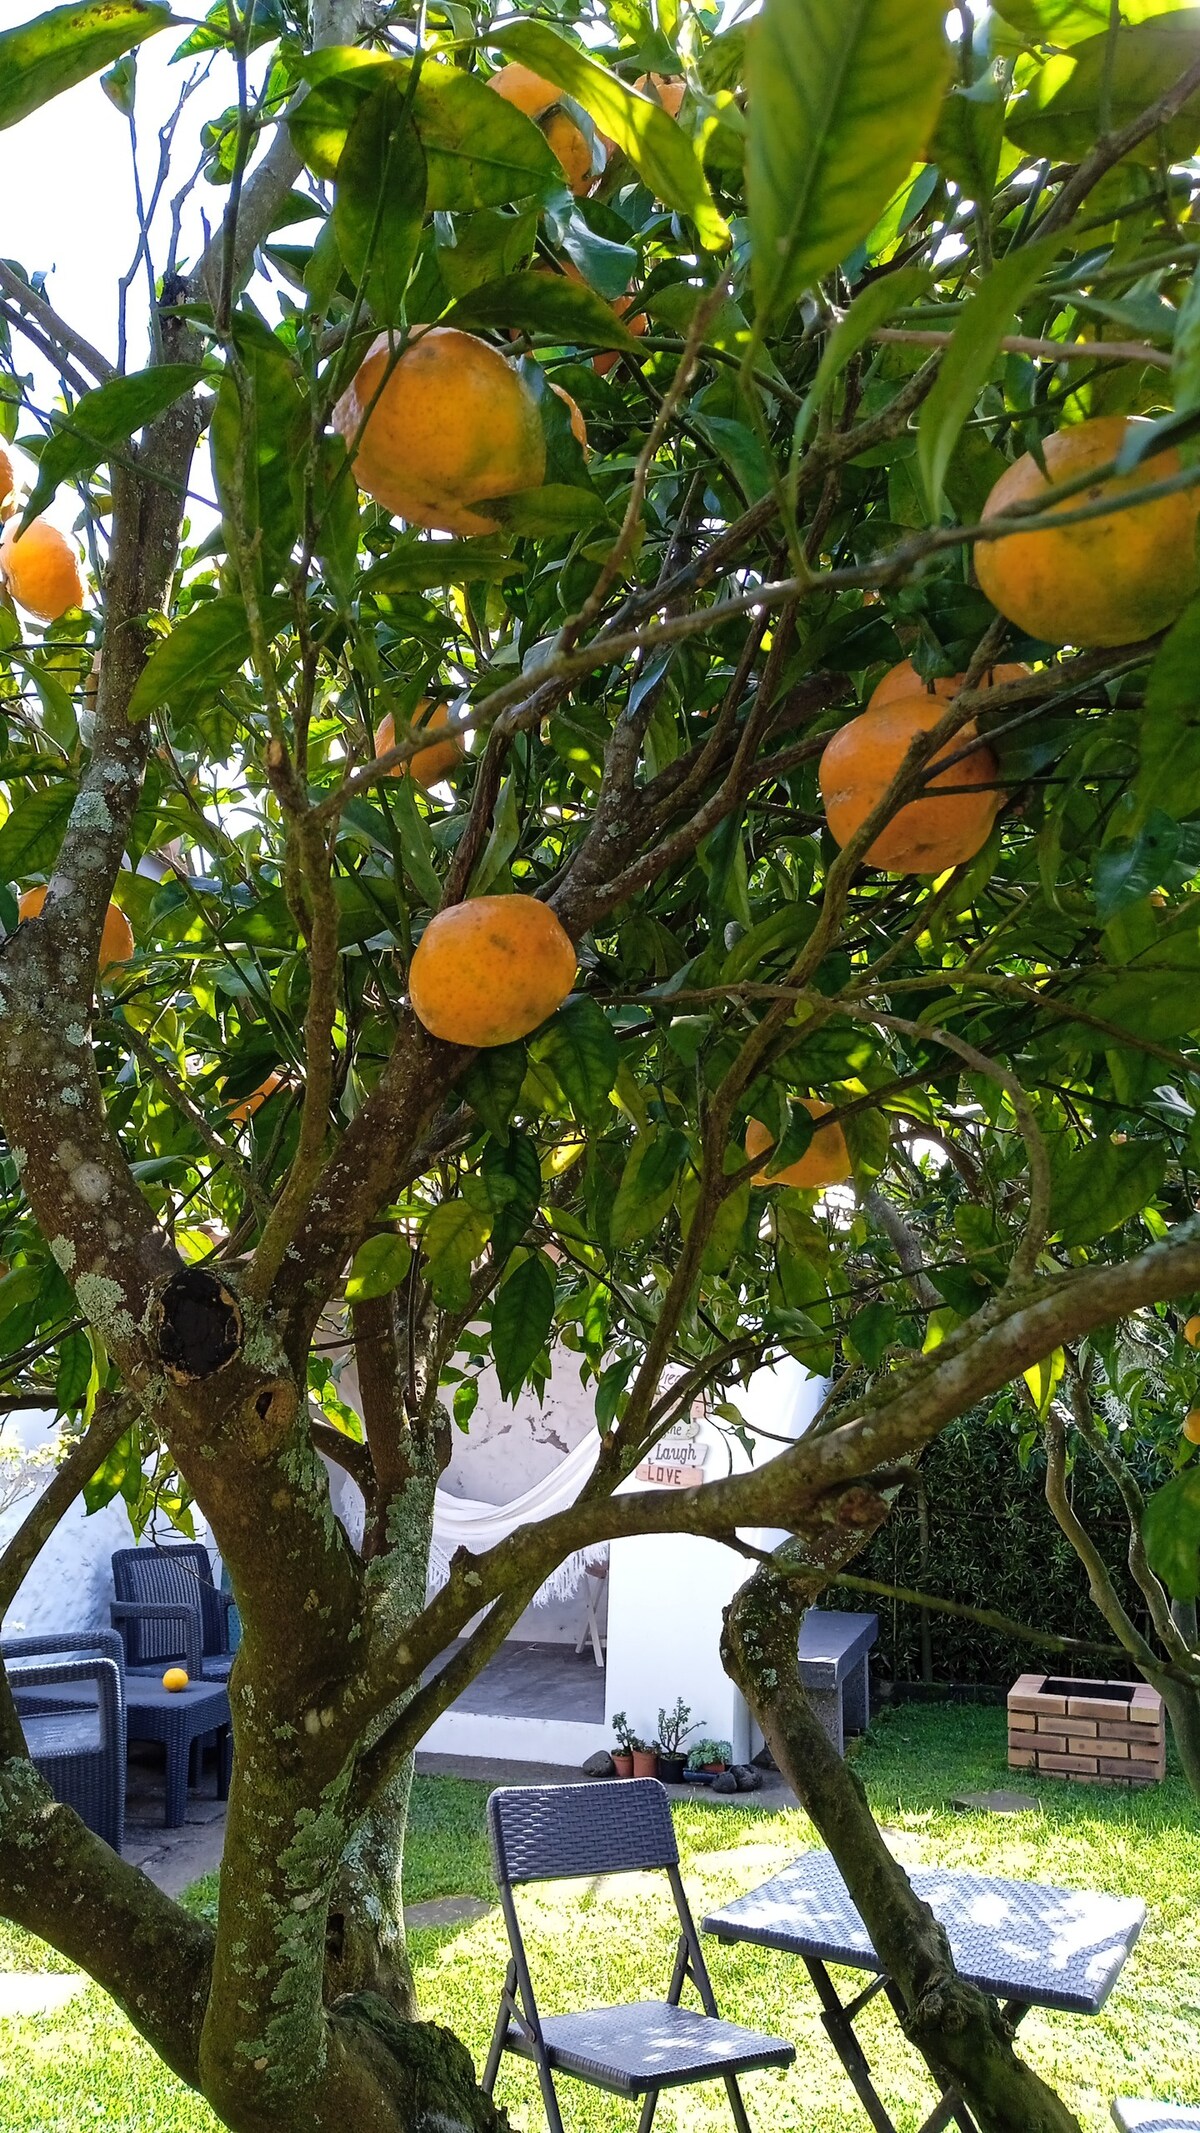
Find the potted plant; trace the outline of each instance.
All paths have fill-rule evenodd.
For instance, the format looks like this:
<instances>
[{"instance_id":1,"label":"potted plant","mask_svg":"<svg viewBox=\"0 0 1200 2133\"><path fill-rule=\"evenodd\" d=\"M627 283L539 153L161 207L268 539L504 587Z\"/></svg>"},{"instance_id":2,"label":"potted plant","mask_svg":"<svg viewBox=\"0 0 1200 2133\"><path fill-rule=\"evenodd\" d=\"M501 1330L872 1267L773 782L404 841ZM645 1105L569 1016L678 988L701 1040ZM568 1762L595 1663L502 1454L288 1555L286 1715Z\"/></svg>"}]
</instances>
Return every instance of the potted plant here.
<instances>
[{"instance_id":1,"label":"potted plant","mask_svg":"<svg viewBox=\"0 0 1200 2133\"><path fill-rule=\"evenodd\" d=\"M634 1739L632 1746L632 1771L635 1778L653 1777L657 1774L658 1762L657 1750L652 1744L640 1739Z\"/></svg>"},{"instance_id":2,"label":"potted plant","mask_svg":"<svg viewBox=\"0 0 1200 2133\"><path fill-rule=\"evenodd\" d=\"M732 1744L728 1741L702 1739L695 1743L688 1755L686 1775L689 1781L710 1784L714 1776L728 1768L732 1761Z\"/></svg>"},{"instance_id":3,"label":"potted plant","mask_svg":"<svg viewBox=\"0 0 1200 2133\"><path fill-rule=\"evenodd\" d=\"M691 1723L691 1710L679 1698L671 1711L660 1708L658 1715L658 1773L663 1782L679 1784L684 1781L687 1757L683 1749L683 1741L696 1729Z\"/></svg>"},{"instance_id":4,"label":"potted plant","mask_svg":"<svg viewBox=\"0 0 1200 2133\"><path fill-rule=\"evenodd\" d=\"M616 1777L621 1778L631 1778L634 1773L634 1750L636 1739L629 1724L627 1714L622 1711L613 1714L613 1727L615 1742L612 1756Z\"/></svg>"}]
</instances>

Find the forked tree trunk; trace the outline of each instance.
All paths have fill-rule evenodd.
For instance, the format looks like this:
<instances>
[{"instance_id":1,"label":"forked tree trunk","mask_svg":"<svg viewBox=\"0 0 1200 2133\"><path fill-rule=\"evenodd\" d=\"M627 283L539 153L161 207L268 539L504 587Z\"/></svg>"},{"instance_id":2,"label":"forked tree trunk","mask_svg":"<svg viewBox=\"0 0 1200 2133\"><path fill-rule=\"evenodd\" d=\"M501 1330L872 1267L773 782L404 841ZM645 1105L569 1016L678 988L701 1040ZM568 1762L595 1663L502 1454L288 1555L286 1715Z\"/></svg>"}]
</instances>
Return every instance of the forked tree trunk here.
<instances>
[{"instance_id":1,"label":"forked tree trunk","mask_svg":"<svg viewBox=\"0 0 1200 2133\"><path fill-rule=\"evenodd\" d=\"M903 2029L942 2087L954 2086L966 2101L982 2133L1080 2133L1078 2120L1014 2051L1012 2032L995 2001L962 1979L955 1970L946 1935L886 1847L857 1776L834 1749L806 1699L799 1677L798 1638L807 1597L795 1582L765 1567L756 1573L727 1610L722 1652L727 1670L746 1697L774 1757L833 1856L881 1960L901 1996Z\"/></svg>"}]
</instances>

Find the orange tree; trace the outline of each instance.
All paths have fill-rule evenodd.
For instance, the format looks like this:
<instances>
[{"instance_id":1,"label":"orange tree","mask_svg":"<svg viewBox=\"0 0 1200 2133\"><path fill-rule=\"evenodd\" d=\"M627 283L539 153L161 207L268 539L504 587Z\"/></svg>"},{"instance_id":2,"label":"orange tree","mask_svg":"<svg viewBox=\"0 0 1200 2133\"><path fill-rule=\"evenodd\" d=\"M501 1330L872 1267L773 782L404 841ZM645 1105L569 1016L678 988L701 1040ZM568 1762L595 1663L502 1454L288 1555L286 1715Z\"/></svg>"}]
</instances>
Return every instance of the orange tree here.
<instances>
[{"instance_id":1,"label":"orange tree","mask_svg":"<svg viewBox=\"0 0 1200 2133\"><path fill-rule=\"evenodd\" d=\"M1139 1342L1164 1356L1185 1408L1196 1369L1179 1329L1198 1305L1198 292L1190 157L1200 142L1195 11L1131 0L1006 0L985 42L939 0L770 0L749 25L716 9L572 1L531 20L483 6L224 0L180 46L181 81L216 54L237 85L200 142L183 95L160 135L117 346L60 316L34 271L0 261L5 456L0 958L6 1399L53 1400L68 1453L0 1564L6 1604L67 1504L122 1491L141 1524L202 1509L245 1625L231 1687L236 1754L217 1924L200 1923L63 1810L27 1760L7 1688L0 1703L0 1903L112 1992L168 2064L245 2133L502 2124L461 2046L417 2019L398 1899L410 1755L567 1551L606 1536L790 1529L727 1618L725 1659L853 1888L912 2037L994 2130L1067 2128L1072 2116L1018 2056L997 2007L956 1978L943 1941L823 1740L795 1674L799 1611L840 1576L950 1420L1015 1386L1062 1469ZM555 1344L595 1382L599 1460L573 1508L452 1569L426 1600L434 1483L485 1360L508 1396L545 1382ZM769 1465L688 1494L614 1493L681 1407L790 1352L831 1379L819 1425ZM0 38L0 122L100 71L136 125L136 46L170 27L151 0L60 7ZM1156 1636L1133 1655L1163 1685L1195 1777L1197 1466L1133 1509ZM332 1514L326 1458L351 1475L366 1509L360 1548ZM147 270L147 362L124 357L134 291ZM342 1404L328 1357L352 1344L362 1417Z\"/></svg>"}]
</instances>

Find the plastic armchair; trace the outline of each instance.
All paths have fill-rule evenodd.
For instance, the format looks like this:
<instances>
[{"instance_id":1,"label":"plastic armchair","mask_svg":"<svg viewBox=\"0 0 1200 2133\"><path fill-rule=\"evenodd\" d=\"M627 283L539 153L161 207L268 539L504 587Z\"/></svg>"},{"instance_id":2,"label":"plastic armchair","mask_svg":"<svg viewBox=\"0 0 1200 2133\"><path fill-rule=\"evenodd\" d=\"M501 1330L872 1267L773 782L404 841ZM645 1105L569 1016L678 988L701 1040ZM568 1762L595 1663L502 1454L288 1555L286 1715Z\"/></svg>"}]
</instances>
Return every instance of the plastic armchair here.
<instances>
[{"instance_id":1,"label":"plastic armchair","mask_svg":"<svg viewBox=\"0 0 1200 2133\"><path fill-rule=\"evenodd\" d=\"M0 1647L31 1760L59 1802L74 1809L87 1826L120 1854L124 1830L126 1763L126 1724L123 1659L119 1637L109 1631L9 1638L0 1641Z\"/></svg>"},{"instance_id":2,"label":"plastic armchair","mask_svg":"<svg viewBox=\"0 0 1200 2133\"><path fill-rule=\"evenodd\" d=\"M163 1603L136 1601L116 1601L110 1604L110 1616L115 1630L123 1636L125 1664L130 1672L158 1671L174 1660L182 1661L191 1679L201 1679L203 1671L200 1624L196 1608L186 1603ZM159 1636L168 1648L155 1660L144 1660L145 1645L151 1641L150 1624L177 1624L177 1633L160 1630Z\"/></svg>"},{"instance_id":3,"label":"plastic armchair","mask_svg":"<svg viewBox=\"0 0 1200 2133\"><path fill-rule=\"evenodd\" d=\"M183 1662L192 1679L227 1680L232 1662L229 1630L234 1604L232 1594L215 1585L208 1552L201 1543L178 1544L118 1550L111 1557L115 1592L113 1619L124 1635L127 1667L136 1672L160 1672L165 1665Z\"/></svg>"}]
</instances>

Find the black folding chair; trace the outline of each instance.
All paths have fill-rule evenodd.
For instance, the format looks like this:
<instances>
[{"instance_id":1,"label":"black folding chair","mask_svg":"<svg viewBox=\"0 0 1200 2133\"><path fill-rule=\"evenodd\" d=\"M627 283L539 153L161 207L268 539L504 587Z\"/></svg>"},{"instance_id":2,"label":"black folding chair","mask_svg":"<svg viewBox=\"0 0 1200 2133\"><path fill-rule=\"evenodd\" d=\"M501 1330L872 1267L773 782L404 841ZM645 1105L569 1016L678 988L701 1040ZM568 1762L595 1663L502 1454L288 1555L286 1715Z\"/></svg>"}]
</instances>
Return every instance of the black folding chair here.
<instances>
[{"instance_id":1,"label":"black folding chair","mask_svg":"<svg viewBox=\"0 0 1200 2133\"><path fill-rule=\"evenodd\" d=\"M582 1785L499 1789L488 1800L488 1836L512 1953L482 2085L490 2095L505 2051L532 2060L537 2069L550 2133L565 2133L553 2080L556 2072L642 2103L638 2133L650 2133L660 2089L720 2078L724 2081L737 2133L752 2133L736 2077L743 2072L791 2065L796 2055L791 2044L719 2019L715 1997L679 1872L678 1853L666 1791L657 1780ZM596 2008L581 2013L543 2017L538 2012L514 1899L514 1887L525 1883L647 1870L662 1869L668 1877L681 1931L667 1999ZM689 1978L699 1992L703 2013L679 2004Z\"/></svg>"}]
</instances>

